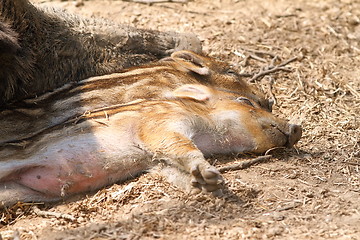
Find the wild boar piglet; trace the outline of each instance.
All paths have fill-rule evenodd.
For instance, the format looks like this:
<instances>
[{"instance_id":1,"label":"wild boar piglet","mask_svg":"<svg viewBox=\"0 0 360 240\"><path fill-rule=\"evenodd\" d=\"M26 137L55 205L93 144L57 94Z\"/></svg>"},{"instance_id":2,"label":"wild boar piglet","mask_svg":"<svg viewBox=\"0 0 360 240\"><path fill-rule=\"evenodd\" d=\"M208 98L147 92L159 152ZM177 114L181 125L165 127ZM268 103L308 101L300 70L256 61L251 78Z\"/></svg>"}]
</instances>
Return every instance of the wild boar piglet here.
<instances>
[{"instance_id":1,"label":"wild boar piglet","mask_svg":"<svg viewBox=\"0 0 360 240\"><path fill-rule=\"evenodd\" d=\"M204 191L220 194L222 178L217 169L206 161L205 157L215 154L226 154L248 152L261 153L272 147L281 146L291 147L301 138L301 127L287 122L276 117L271 113L259 107L251 100L233 93L198 84L187 84L177 88L162 100L137 100L132 102L89 110L83 114L75 115L25 138L14 139L1 143L0 148L1 163L0 174L0 201L4 205L9 205L17 201L55 201L76 194L95 190L110 184L133 177L160 164L165 169L171 169L171 171L163 171L171 182L186 190ZM0 125L11 124L0 117ZM17 125L16 119L13 119L12 125Z\"/></svg>"}]
</instances>

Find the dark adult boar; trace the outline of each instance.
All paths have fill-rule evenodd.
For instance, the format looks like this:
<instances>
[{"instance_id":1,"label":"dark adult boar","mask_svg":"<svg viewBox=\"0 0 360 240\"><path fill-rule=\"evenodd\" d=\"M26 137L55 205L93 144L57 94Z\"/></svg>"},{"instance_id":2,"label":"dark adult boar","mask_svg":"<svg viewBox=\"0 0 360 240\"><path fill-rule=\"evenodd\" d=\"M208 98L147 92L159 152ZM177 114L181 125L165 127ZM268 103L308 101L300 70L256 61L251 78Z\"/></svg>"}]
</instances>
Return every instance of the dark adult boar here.
<instances>
[{"instance_id":1,"label":"dark adult boar","mask_svg":"<svg viewBox=\"0 0 360 240\"><path fill-rule=\"evenodd\" d=\"M74 115L57 123L41 129L35 133L22 138L18 137L0 144L0 202L6 206L18 201L55 201L79 193L95 190L107 185L135 176L161 162L169 179L187 190L195 189L219 194L222 180L220 173L206 161L205 157L214 154L226 154L246 152L261 153L272 147L281 146L290 147L298 141L301 135L300 126L290 124L277 118L269 112L257 106L255 102L232 92L219 90L201 85L185 85L168 92L167 98L162 100L138 100L125 104L93 109L78 115ZM38 114L42 111L34 105L33 108L7 110L22 114ZM24 122L16 117L10 121L0 118L0 126L10 125L17 126ZM85 95L85 102L93 101L96 96L108 94L105 90L93 95ZM53 116L44 115L45 118L54 119L62 114L61 109L53 110ZM62 99L62 104L69 105L74 99L74 95ZM44 125L34 121L33 124ZM85 85L93 83L89 80Z\"/></svg>"},{"instance_id":2,"label":"dark adult boar","mask_svg":"<svg viewBox=\"0 0 360 240\"><path fill-rule=\"evenodd\" d=\"M131 27L118 25L100 19L86 19L57 10L49 9L39 9L35 7L27 0L0 0L0 107L14 101L28 97L32 97L61 86L69 82L81 80L91 76L113 73L124 68L137 65L167 56L175 50L187 49L200 52L201 48L200 42L193 34L180 34L172 32L164 32L136 29Z\"/></svg>"}]
</instances>

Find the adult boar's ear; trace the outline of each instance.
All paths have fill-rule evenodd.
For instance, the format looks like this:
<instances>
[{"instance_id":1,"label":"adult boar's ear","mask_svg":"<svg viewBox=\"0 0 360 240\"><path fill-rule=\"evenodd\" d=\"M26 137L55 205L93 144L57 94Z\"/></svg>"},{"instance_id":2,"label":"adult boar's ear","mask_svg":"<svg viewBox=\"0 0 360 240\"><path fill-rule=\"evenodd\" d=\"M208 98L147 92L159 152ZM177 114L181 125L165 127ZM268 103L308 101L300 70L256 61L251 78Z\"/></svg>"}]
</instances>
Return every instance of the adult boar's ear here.
<instances>
[{"instance_id":1,"label":"adult boar's ear","mask_svg":"<svg viewBox=\"0 0 360 240\"><path fill-rule=\"evenodd\" d=\"M193 84L187 84L178 88L173 91L173 97L178 98L186 99L190 99L203 102L208 101L212 95L211 89L203 85Z\"/></svg>"},{"instance_id":2,"label":"adult boar's ear","mask_svg":"<svg viewBox=\"0 0 360 240\"><path fill-rule=\"evenodd\" d=\"M197 73L197 74L207 76L205 75L210 75L210 71L208 67L206 66L204 61L202 57L193 52L184 50L180 51L178 51L171 54L171 58L177 63L186 71L191 71Z\"/></svg>"},{"instance_id":3,"label":"adult boar's ear","mask_svg":"<svg viewBox=\"0 0 360 240\"><path fill-rule=\"evenodd\" d=\"M0 22L0 56L4 54L13 53L14 53L21 48L18 42L18 34L12 30L8 24Z\"/></svg>"}]
</instances>

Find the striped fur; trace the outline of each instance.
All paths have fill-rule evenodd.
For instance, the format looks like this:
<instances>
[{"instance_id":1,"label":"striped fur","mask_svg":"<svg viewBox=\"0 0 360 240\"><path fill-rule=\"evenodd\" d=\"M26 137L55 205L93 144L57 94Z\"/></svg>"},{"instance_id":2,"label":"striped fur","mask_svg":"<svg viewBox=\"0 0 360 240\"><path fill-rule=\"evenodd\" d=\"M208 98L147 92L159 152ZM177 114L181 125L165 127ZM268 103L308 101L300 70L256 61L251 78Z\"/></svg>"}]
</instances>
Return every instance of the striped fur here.
<instances>
[{"instance_id":1,"label":"striped fur","mask_svg":"<svg viewBox=\"0 0 360 240\"><path fill-rule=\"evenodd\" d=\"M207 85L211 85L235 95L248 97L258 106L266 105L266 100L261 93L247 84L236 75L227 73L231 67L228 64L187 51L182 51L172 54L172 58L149 65L130 69L119 73L89 78L78 82L69 83L51 92L47 93L35 98L29 99L10 105L4 110L0 112L0 123L2 127L0 130L0 146L16 142L20 142L46 129L83 114L94 109L102 108L125 103L139 99L160 99L165 97L170 94L176 88L184 84L188 84L201 83ZM195 73L181 62L173 60L180 58L179 55L195 58L204 66L208 69L209 75L203 76ZM186 62L187 65L192 62Z\"/></svg>"},{"instance_id":2,"label":"striped fur","mask_svg":"<svg viewBox=\"0 0 360 240\"><path fill-rule=\"evenodd\" d=\"M27 123L29 127L38 129L23 135L19 134L13 139L0 143L1 166L0 171L0 205L8 205L18 201L54 201L78 193L95 190L109 184L135 176L161 162L169 169L172 179L174 171L181 176L174 179L182 188L189 190L194 188L218 194L221 187L221 174L205 160L204 156L247 152L259 153L276 146L285 146L291 138L293 145L300 137L298 132L292 137L290 125L257 106L253 100L244 101L232 92L223 91L197 84L181 86L172 91L163 99L138 99L128 103L104 105L103 101L94 101L92 92L100 90L91 86L84 94L68 93L89 84L100 84L105 78L93 78L72 86L68 86L38 99L27 100L22 108L9 109L3 112L11 116L18 113L12 120L14 125L27 122L20 118L26 116L31 120L35 114L42 113L42 117ZM60 104L56 101L49 105L49 98L57 99L58 94L63 94L64 88L67 97L63 98L65 105ZM64 107L72 102L82 103L83 94L90 104L80 106L72 105L69 110ZM5 122L5 118L0 118L0 124L10 126L11 122ZM48 109L51 113L45 114ZM131 76L136 76L135 71ZM39 126L40 120L44 121Z\"/></svg>"}]
</instances>

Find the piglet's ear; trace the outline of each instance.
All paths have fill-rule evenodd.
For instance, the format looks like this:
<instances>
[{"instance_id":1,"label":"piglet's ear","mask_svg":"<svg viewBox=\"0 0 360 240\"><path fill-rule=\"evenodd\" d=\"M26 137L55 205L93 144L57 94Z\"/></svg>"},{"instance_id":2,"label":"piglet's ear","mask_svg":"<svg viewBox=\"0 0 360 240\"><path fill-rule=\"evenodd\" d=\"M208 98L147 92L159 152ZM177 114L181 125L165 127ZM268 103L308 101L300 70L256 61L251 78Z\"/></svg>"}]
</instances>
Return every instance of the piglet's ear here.
<instances>
[{"instance_id":1,"label":"piglet's ear","mask_svg":"<svg viewBox=\"0 0 360 240\"><path fill-rule=\"evenodd\" d=\"M207 76L205 75L210 75L210 71L208 67L205 65L204 58L201 56L195 53L190 51L182 50L183 51L178 51L171 54L171 58L181 67L181 70L189 71L202 75Z\"/></svg>"},{"instance_id":2,"label":"piglet's ear","mask_svg":"<svg viewBox=\"0 0 360 240\"><path fill-rule=\"evenodd\" d=\"M211 90L211 89L203 85L191 84L181 86L173 91L173 95L175 98L190 99L191 99L204 102L209 100L212 95Z\"/></svg>"}]
</instances>

